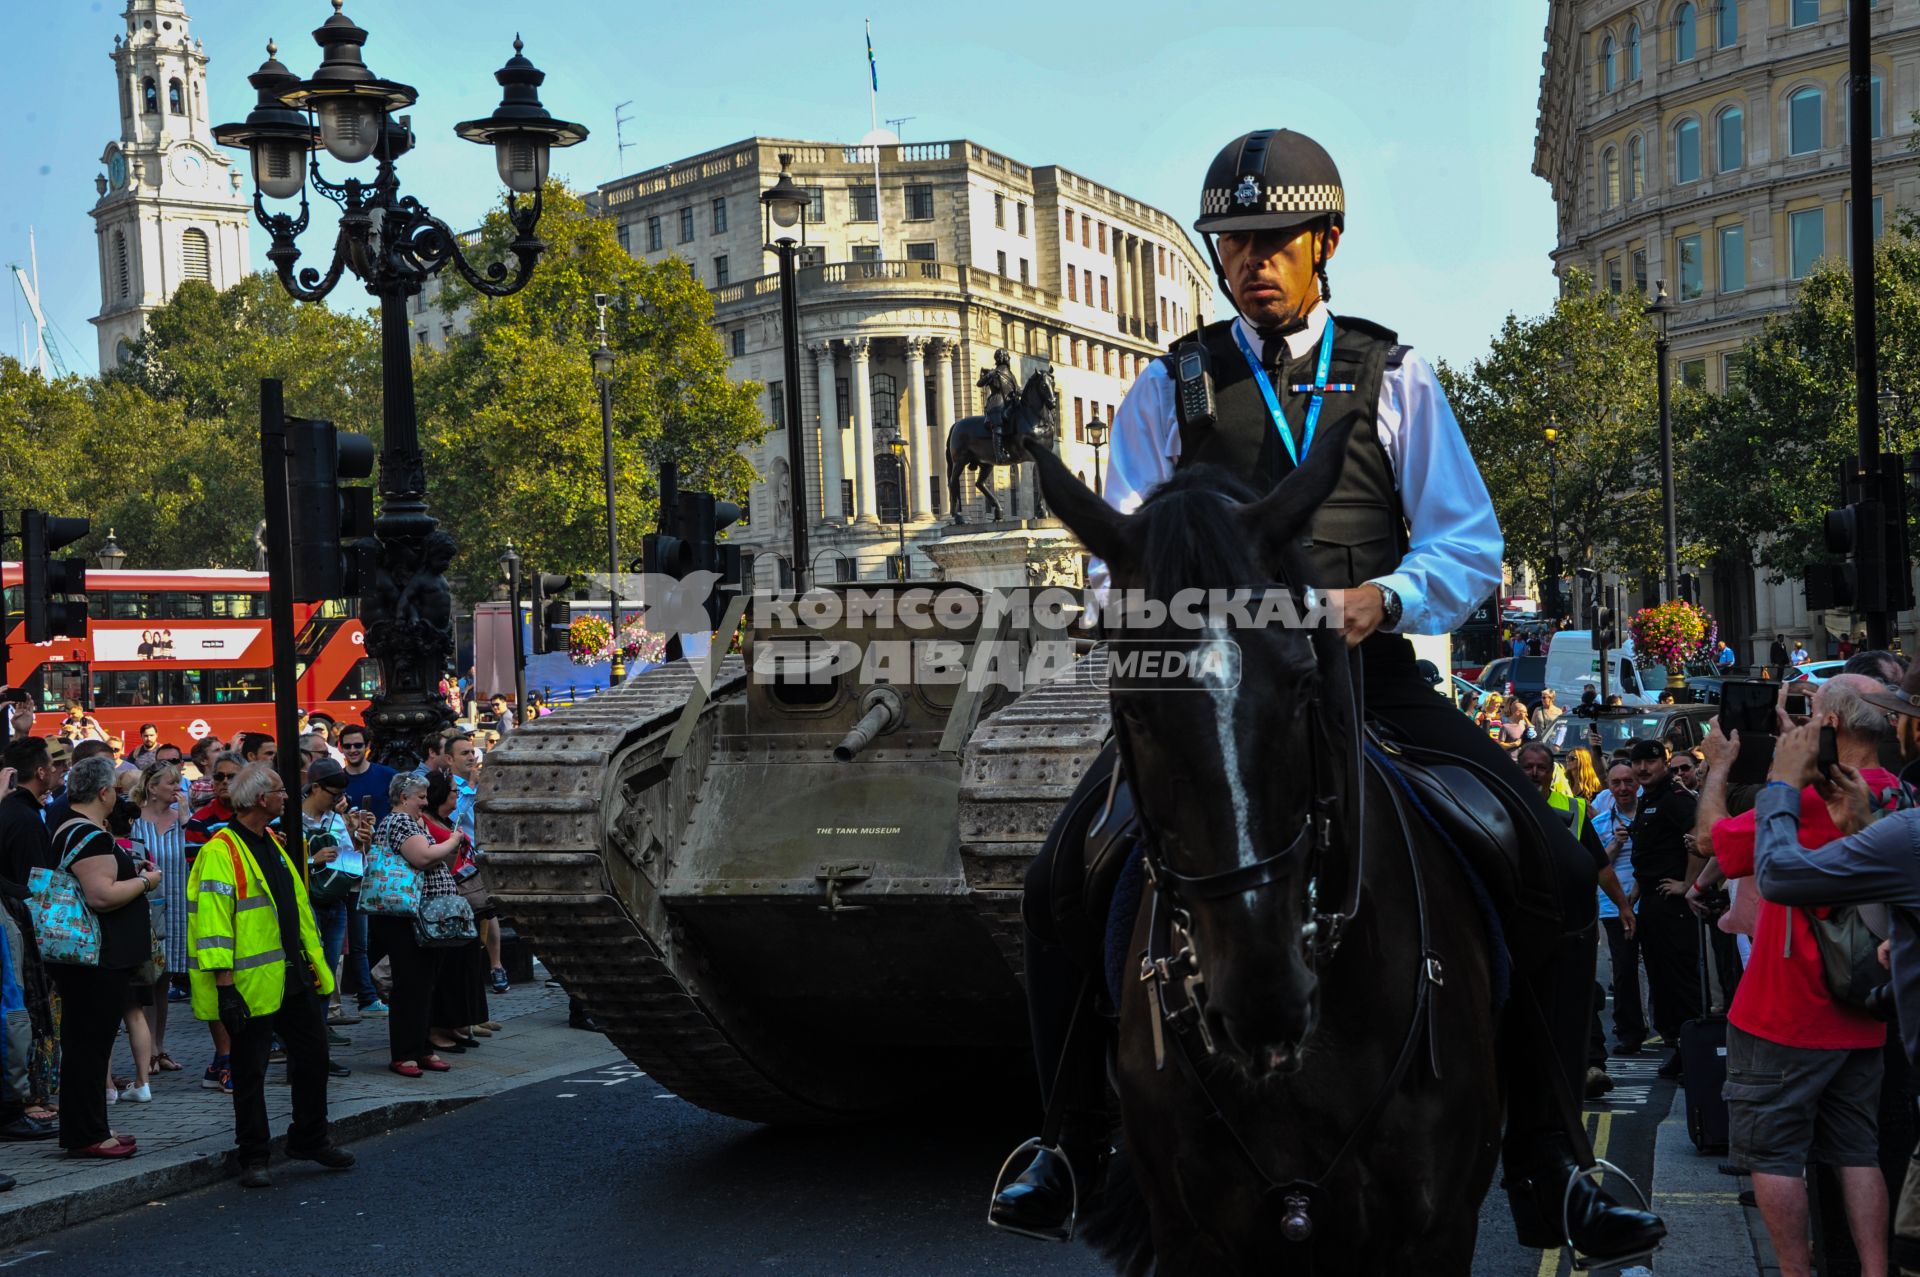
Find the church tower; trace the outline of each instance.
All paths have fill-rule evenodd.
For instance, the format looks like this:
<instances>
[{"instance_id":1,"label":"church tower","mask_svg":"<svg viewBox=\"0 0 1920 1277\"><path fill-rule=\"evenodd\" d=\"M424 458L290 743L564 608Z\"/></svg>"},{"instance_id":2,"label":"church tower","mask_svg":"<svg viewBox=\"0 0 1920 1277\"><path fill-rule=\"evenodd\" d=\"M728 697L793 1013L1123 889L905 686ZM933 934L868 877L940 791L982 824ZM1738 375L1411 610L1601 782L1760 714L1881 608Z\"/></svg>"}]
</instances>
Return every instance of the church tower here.
<instances>
[{"instance_id":1,"label":"church tower","mask_svg":"<svg viewBox=\"0 0 1920 1277\"><path fill-rule=\"evenodd\" d=\"M106 173L95 178L99 199L94 207L101 282L101 310L95 318L102 371L119 366L152 311L166 302L184 280L200 279L221 290L238 283L247 269L250 202L242 193L243 178L213 140L209 119L204 46L190 37L183 0L126 0L124 34L115 37L113 53L120 131L101 157Z\"/></svg>"}]
</instances>

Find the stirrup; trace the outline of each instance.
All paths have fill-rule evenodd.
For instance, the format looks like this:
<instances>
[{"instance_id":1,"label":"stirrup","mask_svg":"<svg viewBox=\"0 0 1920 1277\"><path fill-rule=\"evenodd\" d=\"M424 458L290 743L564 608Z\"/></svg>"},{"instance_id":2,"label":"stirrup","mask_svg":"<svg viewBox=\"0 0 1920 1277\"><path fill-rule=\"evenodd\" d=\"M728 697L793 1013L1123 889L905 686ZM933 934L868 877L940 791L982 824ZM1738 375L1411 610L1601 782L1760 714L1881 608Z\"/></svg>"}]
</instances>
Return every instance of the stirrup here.
<instances>
[{"instance_id":1,"label":"stirrup","mask_svg":"<svg viewBox=\"0 0 1920 1277\"><path fill-rule=\"evenodd\" d=\"M1639 1209L1651 1213L1650 1199L1624 1170L1606 1159L1596 1158L1593 1166L1584 1168L1576 1167L1571 1170L1563 1196L1561 1229L1566 1250L1571 1258L1571 1270L1582 1273L1597 1265L1623 1269L1647 1262L1660 1248L1658 1244L1645 1252L1629 1255L1596 1259L1581 1254L1572 1241L1569 1219L1570 1206L1575 1184L1579 1177L1603 1170L1612 1172L1625 1182L1639 1201Z\"/></svg>"},{"instance_id":2,"label":"stirrup","mask_svg":"<svg viewBox=\"0 0 1920 1277\"><path fill-rule=\"evenodd\" d=\"M1071 1242L1076 1228L1079 1203L1077 1177L1071 1159L1059 1144L1048 1145L1041 1137L1036 1136L1024 1142L1009 1154L996 1176L989 1202L988 1222L991 1227L1039 1240L1058 1242ZM1000 1221L994 1218L993 1203L1006 1186L1010 1178L1009 1171L1022 1154L1032 1150L1036 1155L1043 1150L1057 1153L1066 1167L1072 1202L1064 1233L1039 1231Z\"/></svg>"}]
</instances>

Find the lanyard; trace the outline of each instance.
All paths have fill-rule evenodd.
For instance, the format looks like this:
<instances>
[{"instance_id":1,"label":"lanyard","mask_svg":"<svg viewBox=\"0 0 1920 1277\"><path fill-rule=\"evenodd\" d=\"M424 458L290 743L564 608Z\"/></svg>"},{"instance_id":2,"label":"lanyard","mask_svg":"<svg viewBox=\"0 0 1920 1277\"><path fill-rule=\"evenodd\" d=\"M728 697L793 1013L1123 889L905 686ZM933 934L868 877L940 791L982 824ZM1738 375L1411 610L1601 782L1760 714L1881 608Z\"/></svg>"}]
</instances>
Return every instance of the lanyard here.
<instances>
[{"instance_id":1,"label":"lanyard","mask_svg":"<svg viewBox=\"0 0 1920 1277\"><path fill-rule=\"evenodd\" d=\"M1326 391L1330 389L1352 390L1352 386L1329 387L1328 379L1334 343L1333 323L1330 318L1325 325L1319 353L1314 385L1294 387L1301 391L1311 389L1313 393L1307 412L1301 443L1297 448L1266 371L1252 350L1238 324L1233 326L1234 336L1254 376L1278 433L1296 468L1311 447Z\"/></svg>"}]
</instances>

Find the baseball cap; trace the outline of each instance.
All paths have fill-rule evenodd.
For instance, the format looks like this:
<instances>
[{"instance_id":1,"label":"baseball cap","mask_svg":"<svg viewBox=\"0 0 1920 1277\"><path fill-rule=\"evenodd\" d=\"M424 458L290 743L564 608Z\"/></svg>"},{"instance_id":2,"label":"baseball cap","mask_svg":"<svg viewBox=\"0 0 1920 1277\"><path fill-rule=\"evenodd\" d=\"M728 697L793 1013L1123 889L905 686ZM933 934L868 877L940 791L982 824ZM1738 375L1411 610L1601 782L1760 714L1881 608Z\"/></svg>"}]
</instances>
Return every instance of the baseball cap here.
<instances>
[{"instance_id":1,"label":"baseball cap","mask_svg":"<svg viewBox=\"0 0 1920 1277\"><path fill-rule=\"evenodd\" d=\"M1862 693L1861 699L1891 713L1920 717L1920 659L1910 664L1897 689L1874 693Z\"/></svg>"},{"instance_id":2,"label":"baseball cap","mask_svg":"<svg viewBox=\"0 0 1920 1277\"><path fill-rule=\"evenodd\" d=\"M306 778L309 786L319 785L342 792L348 787L349 777L344 767L330 757L321 757L316 759L309 765Z\"/></svg>"}]
</instances>

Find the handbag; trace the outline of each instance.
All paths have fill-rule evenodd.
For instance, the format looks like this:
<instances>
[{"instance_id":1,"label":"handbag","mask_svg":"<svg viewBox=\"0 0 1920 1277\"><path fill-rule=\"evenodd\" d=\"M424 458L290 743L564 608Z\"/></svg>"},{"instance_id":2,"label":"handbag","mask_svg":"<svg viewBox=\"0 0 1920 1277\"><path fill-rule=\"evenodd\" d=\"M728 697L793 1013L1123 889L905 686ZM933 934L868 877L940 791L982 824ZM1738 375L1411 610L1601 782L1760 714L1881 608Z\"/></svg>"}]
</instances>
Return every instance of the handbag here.
<instances>
[{"instance_id":1,"label":"handbag","mask_svg":"<svg viewBox=\"0 0 1920 1277\"><path fill-rule=\"evenodd\" d=\"M99 918L86 903L82 887L68 867L91 838L79 840L54 870L36 867L30 872L28 886L31 894L27 904L42 962L98 967L102 959L102 936ZM76 819L61 827L61 833L73 823L89 823Z\"/></svg>"},{"instance_id":2,"label":"handbag","mask_svg":"<svg viewBox=\"0 0 1920 1277\"><path fill-rule=\"evenodd\" d=\"M475 940L478 934L473 912L467 901L460 894L430 896L423 900L414 919L414 929L417 942L424 947L457 947Z\"/></svg>"},{"instance_id":3,"label":"handbag","mask_svg":"<svg viewBox=\"0 0 1920 1277\"><path fill-rule=\"evenodd\" d=\"M370 848L366 860L366 872L361 881L359 908L365 913L385 916L410 917L417 915L421 904L420 874L394 849L376 843Z\"/></svg>"},{"instance_id":4,"label":"handbag","mask_svg":"<svg viewBox=\"0 0 1920 1277\"><path fill-rule=\"evenodd\" d=\"M134 985L147 985L157 988L165 977L166 971L164 936L150 928L151 946L148 957L135 971L130 982Z\"/></svg>"},{"instance_id":5,"label":"handbag","mask_svg":"<svg viewBox=\"0 0 1920 1277\"><path fill-rule=\"evenodd\" d=\"M458 894L468 903L476 918L490 916L494 907L489 878L481 854L464 846L450 870Z\"/></svg>"}]
</instances>

